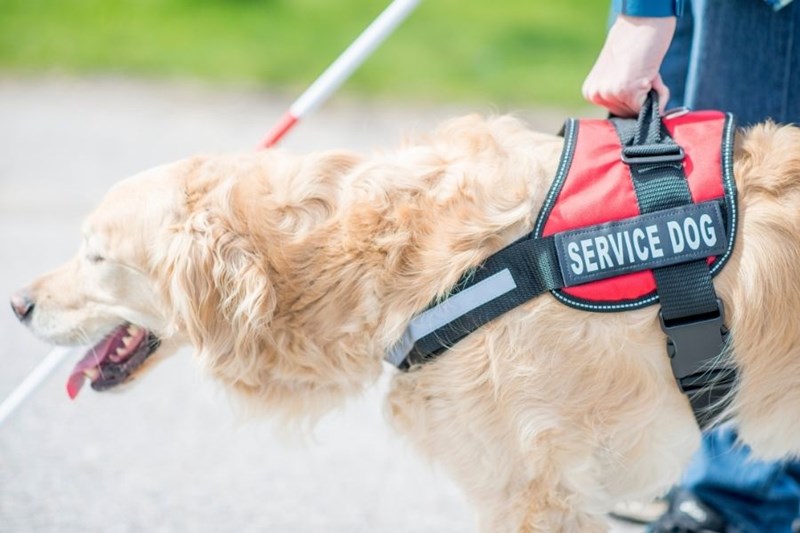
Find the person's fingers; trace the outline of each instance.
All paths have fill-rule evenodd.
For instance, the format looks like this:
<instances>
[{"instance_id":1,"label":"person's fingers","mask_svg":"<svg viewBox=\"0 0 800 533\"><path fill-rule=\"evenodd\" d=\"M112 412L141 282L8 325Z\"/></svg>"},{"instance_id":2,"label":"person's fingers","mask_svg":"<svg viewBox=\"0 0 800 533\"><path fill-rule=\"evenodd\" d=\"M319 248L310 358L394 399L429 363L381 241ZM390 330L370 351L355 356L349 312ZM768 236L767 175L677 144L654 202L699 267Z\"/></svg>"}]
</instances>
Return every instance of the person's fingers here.
<instances>
[{"instance_id":1,"label":"person's fingers","mask_svg":"<svg viewBox=\"0 0 800 533\"><path fill-rule=\"evenodd\" d=\"M616 93L612 91L598 91L594 100L595 103L605 108L613 115L621 117L626 117L632 114L629 108L625 103L625 102L618 98Z\"/></svg>"},{"instance_id":2,"label":"person's fingers","mask_svg":"<svg viewBox=\"0 0 800 533\"><path fill-rule=\"evenodd\" d=\"M641 95L641 91L634 87L628 87L618 86L613 89L604 95L606 101L610 103L615 109L614 114L621 117L633 117L637 116L645 98Z\"/></svg>"},{"instance_id":3,"label":"person's fingers","mask_svg":"<svg viewBox=\"0 0 800 533\"><path fill-rule=\"evenodd\" d=\"M585 100L591 103L605 108L611 113L618 116L628 116L628 111L624 105L617 96L618 88L610 88L606 80L601 76L597 76L597 69L593 69L590 74L584 82L582 89L583 96Z\"/></svg>"},{"instance_id":4,"label":"person's fingers","mask_svg":"<svg viewBox=\"0 0 800 533\"><path fill-rule=\"evenodd\" d=\"M607 109L614 115L619 115L620 111L620 107L611 93L607 91L601 91L590 75L584 84L582 90L584 99L591 103Z\"/></svg>"},{"instance_id":5,"label":"person's fingers","mask_svg":"<svg viewBox=\"0 0 800 533\"><path fill-rule=\"evenodd\" d=\"M620 110L618 106L612 101L607 100L603 98L599 96L594 100L594 103L601 107L606 109L609 113L615 116L619 116Z\"/></svg>"},{"instance_id":6,"label":"person's fingers","mask_svg":"<svg viewBox=\"0 0 800 533\"><path fill-rule=\"evenodd\" d=\"M657 92L659 99L659 110L661 115L663 115L666 109L670 96L670 92L659 73L653 81L652 88Z\"/></svg>"},{"instance_id":7,"label":"person's fingers","mask_svg":"<svg viewBox=\"0 0 800 533\"><path fill-rule=\"evenodd\" d=\"M637 112L633 110L630 106L621 101L617 100L618 101L608 101L604 107L608 109L612 115L623 118L634 117L637 115Z\"/></svg>"},{"instance_id":8,"label":"person's fingers","mask_svg":"<svg viewBox=\"0 0 800 533\"><path fill-rule=\"evenodd\" d=\"M597 105L605 107L605 100L601 97L598 85L595 81L595 74L593 70L584 82L582 89L582 95L586 101Z\"/></svg>"},{"instance_id":9,"label":"person's fingers","mask_svg":"<svg viewBox=\"0 0 800 533\"><path fill-rule=\"evenodd\" d=\"M668 99L668 91L660 78L658 78L658 86L654 85L655 80L641 79L622 82L618 79L610 78L606 75L598 75L597 68L593 70L584 82L582 89L583 97L589 102L607 109L614 115L622 117L634 117L638 115L644 103L651 88L656 89L660 96L665 92Z\"/></svg>"},{"instance_id":10,"label":"person's fingers","mask_svg":"<svg viewBox=\"0 0 800 533\"><path fill-rule=\"evenodd\" d=\"M641 80L633 86L631 90L629 102L632 109L634 109L637 116L643 106L652 87L652 84L647 80Z\"/></svg>"},{"instance_id":11,"label":"person's fingers","mask_svg":"<svg viewBox=\"0 0 800 533\"><path fill-rule=\"evenodd\" d=\"M590 79L587 77L582 86L582 95L585 100L590 103L598 104L595 100L595 93L592 86L590 84Z\"/></svg>"}]
</instances>

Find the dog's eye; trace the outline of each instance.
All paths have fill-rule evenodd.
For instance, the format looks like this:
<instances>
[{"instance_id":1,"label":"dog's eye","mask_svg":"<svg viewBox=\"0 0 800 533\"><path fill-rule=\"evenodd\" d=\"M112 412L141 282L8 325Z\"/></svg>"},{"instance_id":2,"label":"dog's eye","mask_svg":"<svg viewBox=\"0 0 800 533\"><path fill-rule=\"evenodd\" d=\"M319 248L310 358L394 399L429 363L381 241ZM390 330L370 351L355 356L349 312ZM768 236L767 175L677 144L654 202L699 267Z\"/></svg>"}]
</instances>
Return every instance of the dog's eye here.
<instances>
[{"instance_id":1,"label":"dog's eye","mask_svg":"<svg viewBox=\"0 0 800 533\"><path fill-rule=\"evenodd\" d=\"M87 256L88 261L92 263L99 263L105 260L105 258L98 254L92 254Z\"/></svg>"}]
</instances>

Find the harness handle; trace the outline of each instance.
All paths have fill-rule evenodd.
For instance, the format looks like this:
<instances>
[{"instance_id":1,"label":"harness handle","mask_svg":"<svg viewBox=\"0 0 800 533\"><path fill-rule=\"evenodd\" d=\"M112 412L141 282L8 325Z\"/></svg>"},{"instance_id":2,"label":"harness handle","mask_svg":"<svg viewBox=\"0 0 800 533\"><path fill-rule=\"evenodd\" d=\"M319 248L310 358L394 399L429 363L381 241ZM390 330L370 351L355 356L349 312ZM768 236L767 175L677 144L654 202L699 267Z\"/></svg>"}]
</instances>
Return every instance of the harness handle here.
<instances>
[{"instance_id":1,"label":"harness handle","mask_svg":"<svg viewBox=\"0 0 800 533\"><path fill-rule=\"evenodd\" d=\"M636 131L634 139L634 145L660 144L663 139L661 118L659 112L659 98L657 92L651 89L647 96L638 116L636 126Z\"/></svg>"},{"instance_id":2,"label":"harness handle","mask_svg":"<svg viewBox=\"0 0 800 533\"><path fill-rule=\"evenodd\" d=\"M636 120L615 118L611 120L616 126L622 142L622 161L629 165L636 166L640 169L650 170L665 165L680 165L686 156L682 147L675 143L664 126L659 111L659 99L656 91L650 91L644 103Z\"/></svg>"}]
</instances>

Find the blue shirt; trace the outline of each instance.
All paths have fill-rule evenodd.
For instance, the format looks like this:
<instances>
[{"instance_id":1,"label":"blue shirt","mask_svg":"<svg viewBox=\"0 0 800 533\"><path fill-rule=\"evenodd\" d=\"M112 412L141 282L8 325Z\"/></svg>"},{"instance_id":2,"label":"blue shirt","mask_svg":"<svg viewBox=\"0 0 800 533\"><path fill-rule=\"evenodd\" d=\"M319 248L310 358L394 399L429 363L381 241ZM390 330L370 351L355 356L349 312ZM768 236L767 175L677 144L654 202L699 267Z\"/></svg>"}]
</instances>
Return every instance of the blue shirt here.
<instances>
[{"instance_id":1,"label":"blue shirt","mask_svg":"<svg viewBox=\"0 0 800 533\"><path fill-rule=\"evenodd\" d=\"M680 16L683 11L683 0L613 0L612 5L613 12L620 13L631 16L644 17L659 17Z\"/></svg>"},{"instance_id":2,"label":"blue shirt","mask_svg":"<svg viewBox=\"0 0 800 533\"><path fill-rule=\"evenodd\" d=\"M646 17L658 17L681 16L684 8L684 0L612 0L612 12L616 13L620 13L631 16ZM776 11L789 4L793 0L763 0Z\"/></svg>"}]
</instances>

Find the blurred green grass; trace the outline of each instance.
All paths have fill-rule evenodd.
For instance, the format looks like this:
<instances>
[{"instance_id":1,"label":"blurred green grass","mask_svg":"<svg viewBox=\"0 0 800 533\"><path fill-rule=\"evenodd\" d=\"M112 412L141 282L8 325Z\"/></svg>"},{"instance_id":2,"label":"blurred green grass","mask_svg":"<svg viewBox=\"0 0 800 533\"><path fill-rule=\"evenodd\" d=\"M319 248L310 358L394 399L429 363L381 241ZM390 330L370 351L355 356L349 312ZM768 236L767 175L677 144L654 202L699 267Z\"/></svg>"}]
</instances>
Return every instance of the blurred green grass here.
<instances>
[{"instance_id":1,"label":"blurred green grass","mask_svg":"<svg viewBox=\"0 0 800 533\"><path fill-rule=\"evenodd\" d=\"M108 73L156 77L189 77L231 83L250 83L295 92L305 87L380 13L390 0L0 0L0 70L18 72ZM450 101L503 104L579 106L581 84L600 48L603 39L608 2L601 0L424 0L413 15L376 52L344 87L349 94L389 97L405 100Z\"/></svg>"}]
</instances>

